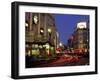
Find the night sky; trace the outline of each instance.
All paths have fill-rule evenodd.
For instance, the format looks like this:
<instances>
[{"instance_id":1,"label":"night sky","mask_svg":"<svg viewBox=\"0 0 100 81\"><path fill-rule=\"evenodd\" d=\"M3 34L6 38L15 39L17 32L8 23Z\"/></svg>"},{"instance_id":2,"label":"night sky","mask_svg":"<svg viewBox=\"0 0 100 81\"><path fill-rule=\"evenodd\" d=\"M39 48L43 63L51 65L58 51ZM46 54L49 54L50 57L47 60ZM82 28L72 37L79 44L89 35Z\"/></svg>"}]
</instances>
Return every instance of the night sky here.
<instances>
[{"instance_id":1,"label":"night sky","mask_svg":"<svg viewBox=\"0 0 100 81\"><path fill-rule=\"evenodd\" d=\"M67 41L74 31L76 27L76 24L81 21L85 21L88 22L89 20L89 16L87 15L78 15L64 14L53 14L55 19L55 23L57 30L59 34L59 38L60 42L66 45L67 43Z\"/></svg>"}]
</instances>

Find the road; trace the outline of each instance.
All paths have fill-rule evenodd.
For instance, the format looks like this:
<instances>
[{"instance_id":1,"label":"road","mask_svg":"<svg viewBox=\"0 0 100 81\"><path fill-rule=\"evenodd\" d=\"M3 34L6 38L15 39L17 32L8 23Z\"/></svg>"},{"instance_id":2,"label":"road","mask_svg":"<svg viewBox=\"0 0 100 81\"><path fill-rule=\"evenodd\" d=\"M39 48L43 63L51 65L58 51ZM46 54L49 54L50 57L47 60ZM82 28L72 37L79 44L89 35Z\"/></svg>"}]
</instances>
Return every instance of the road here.
<instances>
[{"instance_id":1,"label":"road","mask_svg":"<svg viewBox=\"0 0 100 81\"><path fill-rule=\"evenodd\" d=\"M50 67L63 66L72 66L85 65L89 65L89 58L85 57L81 57L69 55L63 55L59 57L49 61L44 61L36 63L38 64L33 63L31 67L34 67L32 68L37 67Z\"/></svg>"},{"instance_id":2,"label":"road","mask_svg":"<svg viewBox=\"0 0 100 81\"><path fill-rule=\"evenodd\" d=\"M43 64L39 66L49 66L47 67L54 66L70 66L83 65L88 65L89 63L89 59L84 57L80 57L80 58L76 56L72 57L74 56L67 56L69 57L63 56L62 56L58 59L56 59L49 63Z\"/></svg>"}]
</instances>

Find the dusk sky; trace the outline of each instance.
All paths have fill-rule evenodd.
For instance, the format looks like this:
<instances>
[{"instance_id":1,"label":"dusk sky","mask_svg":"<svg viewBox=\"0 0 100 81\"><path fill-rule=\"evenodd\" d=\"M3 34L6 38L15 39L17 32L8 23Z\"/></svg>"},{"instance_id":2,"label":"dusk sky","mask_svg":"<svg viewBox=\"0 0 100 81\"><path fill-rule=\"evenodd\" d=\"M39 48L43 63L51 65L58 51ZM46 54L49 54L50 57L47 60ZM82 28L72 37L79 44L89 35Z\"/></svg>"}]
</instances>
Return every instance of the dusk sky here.
<instances>
[{"instance_id":1,"label":"dusk sky","mask_svg":"<svg viewBox=\"0 0 100 81\"><path fill-rule=\"evenodd\" d=\"M67 44L67 41L74 31L77 23L81 21L84 21L88 22L89 20L89 16L87 15L78 15L64 14L54 14L55 22L56 27L59 34L59 38L60 42L64 43L62 44Z\"/></svg>"}]
</instances>

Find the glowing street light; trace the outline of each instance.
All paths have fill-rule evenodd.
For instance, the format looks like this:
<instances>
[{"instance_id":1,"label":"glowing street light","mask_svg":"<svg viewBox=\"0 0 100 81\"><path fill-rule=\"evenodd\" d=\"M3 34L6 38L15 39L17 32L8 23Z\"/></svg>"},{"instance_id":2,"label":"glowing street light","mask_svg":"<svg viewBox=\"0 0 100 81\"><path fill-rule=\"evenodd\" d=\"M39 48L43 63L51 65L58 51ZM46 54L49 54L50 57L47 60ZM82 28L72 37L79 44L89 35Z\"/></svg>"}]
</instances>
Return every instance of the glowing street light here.
<instances>
[{"instance_id":1,"label":"glowing street light","mask_svg":"<svg viewBox=\"0 0 100 81\"><path fill-rule=\"evenodd\" d=\"M42 33L45 31L41 30L39 31Z\"/></svg>"},{"instance_id":2,"label":"glowing street light","mask_svg":"<svg viewBox=\"0 0 100 81\"><path fill-rule=\"evenodd\" d=\"M51 29L49 28L48 27L48 32L51 33Z\"/></svg>"},{"instance_id":3,"label":"glowing street light","mask_svg":"<svg viewBox=\"0 0 100 81\"><path fill-rule=\"evenodd\" d=\"M44 33L44 29L42 28L40 28L40 34L43 35Z\"/></svg>"},{"instance_id":4,"label":"glowing street light","mask_svg":"<svg viewBox=\"0 0 100 81\"><path fill-rule=\"evenodd\" d=\"M29 26L28 23L25 23L25 27L28 27Z\"/></svg>"},{"instance_id":5,"label":"glowing street light","mask_svg":"<svg viewBox=\"0 0 100 81\"><path fill-rule=\"evenodd\" d=\"M63 46L63 45L60 41L59 46Z\"/></svg>"}]
</instances>

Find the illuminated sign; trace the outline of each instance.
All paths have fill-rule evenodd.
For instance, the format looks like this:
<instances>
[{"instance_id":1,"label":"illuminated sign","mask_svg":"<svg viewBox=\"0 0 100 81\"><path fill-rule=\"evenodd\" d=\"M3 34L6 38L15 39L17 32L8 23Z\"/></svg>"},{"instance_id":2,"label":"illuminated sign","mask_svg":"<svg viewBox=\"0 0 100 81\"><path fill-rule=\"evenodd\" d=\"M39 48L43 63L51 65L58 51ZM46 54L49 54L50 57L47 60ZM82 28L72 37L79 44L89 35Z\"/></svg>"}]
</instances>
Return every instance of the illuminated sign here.
<instances>
[{"instance_id":1,"label":"illuminated sign","mask_svg":"<svg viewBox=\"0 0 100 81\"><path fill-rule=\"evenodd\" d=\"M86 22L81 22L77 23L77 28L80 29L87 28Z\"/></svg>"}]
</instances>

